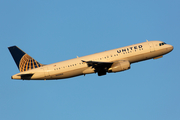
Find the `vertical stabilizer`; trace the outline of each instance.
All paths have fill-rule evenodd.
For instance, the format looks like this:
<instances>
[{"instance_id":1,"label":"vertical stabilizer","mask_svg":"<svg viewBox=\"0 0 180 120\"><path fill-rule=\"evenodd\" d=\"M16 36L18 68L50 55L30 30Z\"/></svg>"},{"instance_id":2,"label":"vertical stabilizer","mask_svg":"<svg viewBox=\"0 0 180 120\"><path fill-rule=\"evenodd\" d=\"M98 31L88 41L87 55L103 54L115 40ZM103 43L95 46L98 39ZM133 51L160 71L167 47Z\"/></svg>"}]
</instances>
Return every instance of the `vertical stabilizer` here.
<instances>
[{"instance_id":1,"label":"vertical stabilizer","mask_svg":"<svg viewBox=\"0 0 180 120\"><path fill-rule=\"evenodd\" d=\"M19 48L16 46L12 46L7 48L9 49L9 50L17 66L20 71L21 72L36 68L43 66L43 64L41 64L34 59Z\"/></svg>"}]
</instances>

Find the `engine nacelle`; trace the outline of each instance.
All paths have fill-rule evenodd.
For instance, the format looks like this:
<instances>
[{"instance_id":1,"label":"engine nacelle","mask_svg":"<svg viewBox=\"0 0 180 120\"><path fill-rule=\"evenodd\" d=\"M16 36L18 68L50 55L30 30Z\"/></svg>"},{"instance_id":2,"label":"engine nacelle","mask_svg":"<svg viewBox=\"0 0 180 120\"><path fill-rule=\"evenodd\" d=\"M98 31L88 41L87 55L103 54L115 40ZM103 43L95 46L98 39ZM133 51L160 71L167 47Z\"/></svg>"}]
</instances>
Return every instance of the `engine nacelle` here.
<instances>
[{"instance_id":1,"label":"engine nacelle","mask_svg":"<svg viewBox=\"0 0 180 120\"><path fill-rule=\"evenodd\" d=\"M110 68L109 67L108 72L118 72L130 69L130 62L126 60L122 60L120 61L114 62Z\"/></svg>"}]
</instances>

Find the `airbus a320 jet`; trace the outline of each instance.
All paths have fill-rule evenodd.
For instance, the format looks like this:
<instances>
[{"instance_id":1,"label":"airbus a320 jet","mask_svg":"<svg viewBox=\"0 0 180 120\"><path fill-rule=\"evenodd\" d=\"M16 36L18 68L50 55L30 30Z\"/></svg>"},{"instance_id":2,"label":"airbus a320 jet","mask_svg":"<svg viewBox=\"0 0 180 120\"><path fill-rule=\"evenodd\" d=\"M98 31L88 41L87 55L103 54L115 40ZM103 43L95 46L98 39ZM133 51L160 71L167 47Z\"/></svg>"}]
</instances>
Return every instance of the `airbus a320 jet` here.
<instances>
[{"instance_id":1,"label":"airbus a320 jet","mask_svg":"<svg viewBox=\"0 0 180 120\"><path fill-rule=\"evenodd\" d=\"M146 42L135 44L128 46L115 49L98 53L93 54L64 61L51 64L48 65L42 64L37 61L16 46L14 46L8 47L9 50L20 72L10 77L13 79L32 80L46 80L61 79L73 77L83 75L94 73L98 73L98 76L106 75L106 73L112 73L119 72L130 69L131 64L133 63L142 61L150 59L157 59L170 52L173 50L173 46L161 41L146 41Z\"/></svg>"}]
</instances>

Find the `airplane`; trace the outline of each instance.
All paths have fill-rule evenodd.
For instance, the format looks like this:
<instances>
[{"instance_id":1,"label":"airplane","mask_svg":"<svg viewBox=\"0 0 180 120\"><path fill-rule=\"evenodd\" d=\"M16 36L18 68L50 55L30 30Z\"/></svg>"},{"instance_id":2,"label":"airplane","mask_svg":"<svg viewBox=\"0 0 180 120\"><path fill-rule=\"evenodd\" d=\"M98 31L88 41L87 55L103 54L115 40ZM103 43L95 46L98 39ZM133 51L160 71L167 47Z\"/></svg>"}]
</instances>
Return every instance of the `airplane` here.
<instances>
[{"instance_id":1,"label":"airplane","mask_svg":"<svg viewBox=\"0 0 180 120\"><path fill-rule=\"evenodd\" d=\"M81 57L79 57L72 59L47 65L43 64L40 63L27 54L19 48L15 46L8 47L9 50L20 72L12 76L11 75L11 79L30 80L52 80L69 78L77 76L89 74L93 73L97 73L98 75L99 76L106 75L106 73L114 73L124 71L130 69L132 63L134 63L150 59L157 59L170 52L173 50L173 46L164 42L160 41L149 41L147 40L146 42L135 44L128 46L110 50Z\"/></svg>"}]
</instances>

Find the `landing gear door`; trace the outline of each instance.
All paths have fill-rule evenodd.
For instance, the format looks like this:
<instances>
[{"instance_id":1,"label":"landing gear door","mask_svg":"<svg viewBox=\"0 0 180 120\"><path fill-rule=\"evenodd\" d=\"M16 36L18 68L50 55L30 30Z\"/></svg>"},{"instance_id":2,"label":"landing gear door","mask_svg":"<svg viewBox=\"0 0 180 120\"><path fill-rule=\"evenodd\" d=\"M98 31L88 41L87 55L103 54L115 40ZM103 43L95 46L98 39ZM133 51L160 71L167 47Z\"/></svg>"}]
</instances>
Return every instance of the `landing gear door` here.
<instances>
[{"instance_id":1,"label":"landing gear door","mask_svg":"<svg viewBox=\"0 0 180 120\"><path fill-rule=\"evenodd\" d=\"M148 43L150 48L150 52L154 52L155 51L153 43L149 42Z\"/></svg>"}]
</instances>

